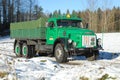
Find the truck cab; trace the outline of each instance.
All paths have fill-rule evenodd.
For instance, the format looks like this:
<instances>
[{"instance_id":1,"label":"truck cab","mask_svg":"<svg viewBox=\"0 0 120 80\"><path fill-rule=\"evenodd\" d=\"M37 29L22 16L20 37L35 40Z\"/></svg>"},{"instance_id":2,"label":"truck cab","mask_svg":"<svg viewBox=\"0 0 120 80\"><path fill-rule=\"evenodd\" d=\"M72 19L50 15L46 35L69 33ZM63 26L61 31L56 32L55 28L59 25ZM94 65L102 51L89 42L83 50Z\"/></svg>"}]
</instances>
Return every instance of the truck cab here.
<instances>
[{"instance_id":1,"label":"truck cab","mask_svg":"<svg viewBox=\"0 0 120 80\"><path fill-rule=\"evenodd\" d=\"M99 54L99 50L102 49L100 42L101 42L99 38L98 40L96 34L91 30L87 29L86 30L87 26L84 27L82 23L82 19L81 18L73 17L69 16L71 15L66 15L70 17L64 17L52 18L48 20L47 30L46 35L46 41L47 39L46 44L49 45L53 45L53 54L54 54L57 61L60 62L66 62L68 57L70 56L77 55L75 56L79 55L83 55L87 57L86 58L89 60L95 60Z\"/></svg>"}]
</instances>

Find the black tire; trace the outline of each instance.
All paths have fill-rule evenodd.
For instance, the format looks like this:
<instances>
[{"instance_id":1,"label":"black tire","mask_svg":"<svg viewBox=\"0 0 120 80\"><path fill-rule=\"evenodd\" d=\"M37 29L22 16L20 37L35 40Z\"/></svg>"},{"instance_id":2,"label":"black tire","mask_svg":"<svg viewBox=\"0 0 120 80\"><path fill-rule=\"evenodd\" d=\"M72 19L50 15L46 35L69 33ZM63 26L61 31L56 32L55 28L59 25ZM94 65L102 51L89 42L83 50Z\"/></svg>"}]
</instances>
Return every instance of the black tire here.
<instances>
[{"instance_id":1,"label":"black tire","mask_svg":"<svg viewBox=\"0 0 120 80\"><path fill-rule=\"evenodd\" d=\"M27 45L25 42L22 47L22 53L23 57L27 58L31 58L34 57L35 53L35 47L33 46Z\"/></svg>"},{"instance_id":2,"label":"black tire","mask_svg":"<svg viewBox=\"0 0 120 80\"><path fill-rule=\"evenodd\" d=\"M86 59L89 61L93 61L97 58L95 58L95 54L93 53L92 53L89 52L85 54Z\"/></svg>"},{"instance_id":3,"label":"black tire","mask_svg":"<svg viewBox=\"0 0 120 80\"><path fill-rule=\"evenodd\" d=\"M99 56L99 50L97 50L93 52L95 55L95 59L96 61Z\"/></svg>"},{"instance_id":4,"label":"black tire","mask_svg":"<svg viewBox=\"0 0 120 80\"><path fill-rule=\"evenodd\" d=\"M67 61L67 53L65 53L65 51L61 44L59 43L57 44L56 44L54 52L55 56L57 62L62 63L68 62Z\"/></svg>"},{"instance_id":5,"label":"black tire","mask_svg":"<svg viewBox=\"0 0 120 80\"><path fill-rule=\"evenodd\" d=\"M91 53L93 54L86 54L86 57L88 61L94 61L95 59L95 54Z\"/></svg>"},{"instance_id":6,"label":"black tire","mask_svg":"<svg viewBox=\"0 0 120 80\"><path fill-rule=\"evenodd\" d=\"M22 45L20 43L16 42L14 46L14 51L17 57L21 57L22 55Z\"/></svg>"},{"instance_id":7,"label":"black tire","mask_svg":"<svg viewBox=\"0 0 120 80\"><path fill-rule=\"evenodd\" d=\"M35 46L31 45L33 46L29 46L29 54L30 58L34 57L35 55Z\"/></svg>"},{"instance_id":8,"label":"black tire","mask_svg":"<svg viewBox=\"0 0 120 80\"><path fill-rule=\"evenodd\" d=\"M29 47L25 42L22 46L22 53L23 57L28 58L30 58L29 49Z\"/></svg>"}]
</instances>

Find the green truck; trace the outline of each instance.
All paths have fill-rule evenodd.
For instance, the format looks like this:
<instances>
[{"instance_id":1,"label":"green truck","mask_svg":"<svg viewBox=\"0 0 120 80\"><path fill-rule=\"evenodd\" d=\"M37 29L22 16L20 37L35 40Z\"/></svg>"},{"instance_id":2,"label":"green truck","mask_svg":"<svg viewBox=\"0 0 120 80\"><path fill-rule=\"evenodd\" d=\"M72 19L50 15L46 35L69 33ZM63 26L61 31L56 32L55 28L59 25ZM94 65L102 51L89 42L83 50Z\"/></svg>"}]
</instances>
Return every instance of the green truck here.
<instances>
[{"instance_id":1,"label":"green truck","mask_svg":"<svg viewBox=\"0 0 120 80\"><path fill-rule=\"evenodd\" d=\"M91 30L87 29L88 25L87 25L84 27L82 23L82 19L80 18L68 15L64 16L54 17L49 18L41 18L37 20L29 21L25 22L11 23L10 28L10 36L11 38L15 38L14 45L14 51L17 57L24 57L29 58L33 57L37 54L43 54L45 53L55 56L57 62L62 63L70 61L68 59L68 58L75 55L83 55L89 60L95 60L99 54L99 50L102 49L101 44L101 39L97 39L97 37L95 33Z\"/></svg>"}]
</instances>

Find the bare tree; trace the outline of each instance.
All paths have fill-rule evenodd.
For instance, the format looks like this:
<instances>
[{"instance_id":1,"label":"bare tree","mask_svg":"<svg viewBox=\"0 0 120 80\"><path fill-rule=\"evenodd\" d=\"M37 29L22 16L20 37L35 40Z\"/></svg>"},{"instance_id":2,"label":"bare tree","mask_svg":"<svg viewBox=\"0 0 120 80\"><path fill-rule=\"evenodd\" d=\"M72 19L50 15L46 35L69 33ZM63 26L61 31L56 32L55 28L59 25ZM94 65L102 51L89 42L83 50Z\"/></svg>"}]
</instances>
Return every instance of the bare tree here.
<instances>
[{"instance_id":1,"label":"bare tree","mask_svg":"<svg viewBox=\"0 0 120 80\"><path fill-rule=\"evenodd\" d=\"M11 3L10 5L11 0L8 0L8 21L10 24L11 20Z\"/></svg>"},{"instance_id":2,"label":"bare tree","mask_svg":"<svg viewBox=\"0 0 120 80\"><path fill-rule=\"evenodd\" d=\"M7 3L8 7L8 21L9 23L14 21L14 16L13 18L14 13L13 15L14 11L14 0L8 0L8 5Z\"/></svg>"},{"instance_id":3,"label":"bare tree","mask_svg":"<svg viewBox=\"0 0 120 80\"><path fill-rule=\"evenodd\" d=\"M97 27L96 23L95 25L96 17L96 14L95 16L94 12L98 4L98 0L88 0L88 5L89 11L88 12L89 16L88 14L89 18L89 21L90 29L94 30L95 28L96 30L95 26Z\"/></svg>"},{"instance_id":4,"label":"bare tree","mask_svg":"<svg viewBox=\"0 0 120 80\"><path fill-rule=\"evenodd\" d=\"M3 12L2 10L3 14L3 29L7 28L6 27L7 20L7 16L5 15L7 15L6 6L7 2L6 4L6 0L2 0Z\"/></svg>"},{"instance_id":5,"label":"bare tree","mask_svg":"<svg viewBox=\"0 0 120 80\"><path fill-rule=\"evenodd\" d=\"M1 17L2 7L2 1L0 1L0 25L1 23L1 19L2 15Z\"/></svg>"},{"instance_id":6,"label":"bare tree","mask_svg":"<svg viewBox=\"0 0 120 80\"><path fill-rule=\"evenodd\" d=\"M12 0L11 9L11 22L14 22L14 8L15 10L14 5L14 0Z\"/></svg>"},{"instance_id":7,"label":"bare tree","mask_svg":"<svg viewBox=\"0 0 120 80\"><path fill-rule=\"evenodd\" d=\"M42 10L43 12L43 8L41 6L35 5L34 8L34 17L37 19L43 16L44 16ZM55 11L55 13L56 13L56 12Z\"/></svg>"},{"instance_id":8,"label":"bare tree","mask_svg":"<svg viewBox=\"0 0 120 80\"><path fill-rule=\"evenodd\" d=\"M29 15L30 13L29 17L30 16L29 20L33 19L32 18L32 10L33 0L29 0L29 4L30 2L29 7Z\"/></svg>"},{"instance_id":9,"label":"bare tree","mask_svg":"<svg viewBox=\"0 0 120 80\"><path fill-rule=\"evenodd\" d=\"M1 36L2 28L2 24L1 19L2 15L1 17L2 7L2 1L0 1L0 34Z\"/></svg>"},{"instance_id":10,"label":"bare tree","mask_svg":"<svg viewBox=\"0 0 120 80\"><path fill-rule=\"evenodd\" d=\"M102 3L103 5L102 9L104 10L102 17L102 21L103 25L102 29L104 29L101 31L105 32L106 31L107 32L108 31L108 27L110 27L107 25L111 24L107 21L113 16L111 16L111 12L109 11L108 13L109 8L108 10L109 4L110 6L112 2L108 0L104 0Z\"/></svg>"},{"instance_id":11,"label":"bare tree","mask_svg":"<svg viewBox=\"0 0 120 80\"><path fill-rule=\"evenodd\" d=\"M16 0L16 4L17 12L16 13L17 17L16 15L17 21L18 23L20 20L20 7L21 5L20 0Z\"/></svg>"},{"instance_id":12,"label":"bare tree","mask_svg":"<svg viewBox=\"0 0 120 80\"><path fill-rule=\"evenodd\" d=\"M34 7L36 4L35 4L37 0L23 0L21 1L22 5L21 3L22 9L24 9L24 11L22 11L24 15L27 14L26 20L25 18L23 19L28 21L33 19L33 15Z\"/></svg>"},{"instance_id":13,"label":"bare tree","mask_svg":"<svg viewBox=\"0 0 120 80\"><path fill-rule=\"evenodd\" d=\"M3 22L5 22L7 18L6 15L6 0L2 0L3 12Z\"/></svg>"}]
</instances>

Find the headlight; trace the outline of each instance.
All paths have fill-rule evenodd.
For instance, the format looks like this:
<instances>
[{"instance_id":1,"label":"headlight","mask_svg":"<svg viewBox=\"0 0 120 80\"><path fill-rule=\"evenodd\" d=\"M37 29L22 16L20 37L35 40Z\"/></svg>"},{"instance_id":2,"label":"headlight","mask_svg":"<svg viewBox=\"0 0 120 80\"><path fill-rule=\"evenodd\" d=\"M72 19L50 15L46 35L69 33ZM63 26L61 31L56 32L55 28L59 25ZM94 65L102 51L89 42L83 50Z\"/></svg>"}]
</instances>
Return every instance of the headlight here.
<instances>
[{"instance_id":1,"label":"headlight","mask_svg":"<svg viewBox=\"0 0 120 80\"><path fill-rule=\"evenodd\" d=\"M72 43L72 40L70 39L68 39L68 43Z\"/></svg>"},{"instance_id":2,"label":"headlight","mask_svg":"<svg viewBox=\"0 0 120 80\"><path fill-rule=\"evenodd\" d=\"M75 47L76 46L76 42L73 42L73 46Z\"/></svg>"},{"instance_id":3,"label":"headlight","mask_svg":"<svg viewBox=\"0 0 120 80\"><path fill-rule=\"evenodd\" d=\"M102 41L101 38L98 38L98 45L102 45Z\"/></svg>"}]
</instances>

